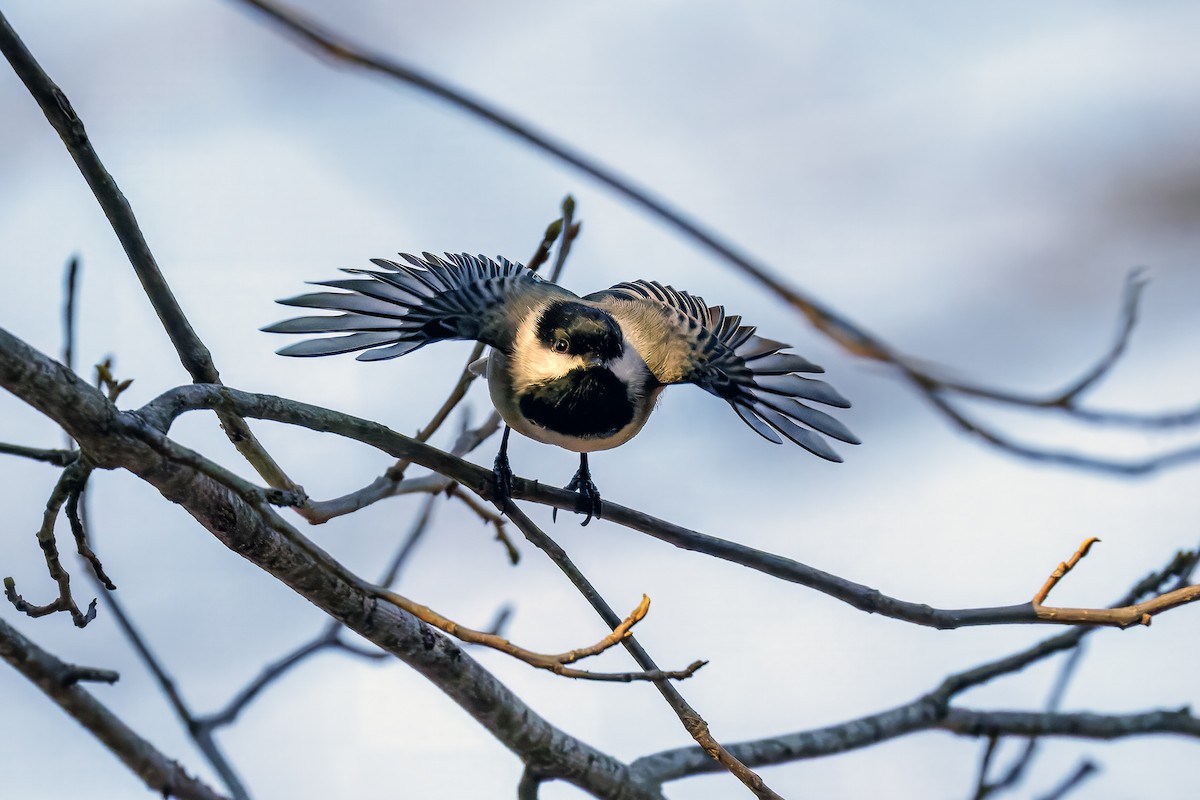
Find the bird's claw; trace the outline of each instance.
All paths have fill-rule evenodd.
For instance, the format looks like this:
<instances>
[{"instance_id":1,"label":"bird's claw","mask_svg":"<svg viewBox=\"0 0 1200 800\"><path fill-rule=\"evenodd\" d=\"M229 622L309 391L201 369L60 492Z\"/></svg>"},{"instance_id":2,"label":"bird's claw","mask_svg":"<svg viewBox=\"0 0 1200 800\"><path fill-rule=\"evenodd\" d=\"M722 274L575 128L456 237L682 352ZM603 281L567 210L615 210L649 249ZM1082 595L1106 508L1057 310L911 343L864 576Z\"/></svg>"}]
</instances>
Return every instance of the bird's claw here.
<instances>
[{"instance_id":1,"label":"bird's claw","mask_svg":"<svg viewBox=\"0 0 1200 800\"><path fill-rule=\"evenodd\" d=\"M569 484L564 488L568 491L576 491L579 497L576 508L576 513L582 513L586 514L585 520L580 525L585 526L594 518L601 519L602 506L600 493L589 474L582 466L575 474Z\"/></svg>"}]
</instances>

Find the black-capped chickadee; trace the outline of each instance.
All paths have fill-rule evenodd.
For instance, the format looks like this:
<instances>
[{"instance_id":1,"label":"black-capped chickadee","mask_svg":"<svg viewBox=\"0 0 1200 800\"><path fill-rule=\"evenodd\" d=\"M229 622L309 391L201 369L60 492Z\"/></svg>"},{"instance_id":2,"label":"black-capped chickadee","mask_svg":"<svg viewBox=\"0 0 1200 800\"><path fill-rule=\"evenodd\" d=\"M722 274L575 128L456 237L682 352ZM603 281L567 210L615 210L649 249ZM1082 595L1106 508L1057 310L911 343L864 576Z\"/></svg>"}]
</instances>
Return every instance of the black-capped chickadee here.
<instances>
[{"instance_id":1,"label":"black-capped chickadee","mask_svg":"<svg viewBox=\"0 0 1200 800\"><path fill-rule=\"evenodd\" d=\"M487 357L472 365L477 374L486 374L492 402L507 425L495 463L496 490L501 506L507 502L512 476L506 453L510 428L532 439L580 453L580 467L566 488L580 493L586 523L601 514L600 496L590 476L586 454L619 446L641 431L665 386L690 382L727 401L742 420L764 438L779 444L782 436L826 460L842 459L815 431L854 445L860 441L835 418L800 402L799 398L846 409L851 404L827 383L797 375L824 371L795 353L780 352L789 345L755 335L755 328L694 296L654 282L633 281L582 297L539 277L520 263L465 254L446 254L446 260L425 252L421 258L401 253L404 263L372 258L381 270L343 269L356 278L314 282L341 291L311 293L279 301L283 305L344 312L335 316L306 316L277 323L262 330L279 333L347 333L336 337L307 340L278 350L285 356L320 356L359 351L358 361L393 359L440 339L476 340L492 347Z\"/></svg>"}]
</instances>

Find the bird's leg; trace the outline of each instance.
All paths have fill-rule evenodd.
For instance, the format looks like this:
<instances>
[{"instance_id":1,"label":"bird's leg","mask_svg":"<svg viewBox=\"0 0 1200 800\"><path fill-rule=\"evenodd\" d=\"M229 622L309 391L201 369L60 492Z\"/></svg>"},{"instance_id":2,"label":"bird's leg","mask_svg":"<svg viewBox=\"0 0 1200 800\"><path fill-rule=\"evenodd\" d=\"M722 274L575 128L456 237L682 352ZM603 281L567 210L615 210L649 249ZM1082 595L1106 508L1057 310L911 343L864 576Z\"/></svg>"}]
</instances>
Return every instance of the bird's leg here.
<instances>
[{"instance_id":1,"label":"bird's leg","mask_svg":"<svg viewBox=\"0 0 1200 800\"><path fill-rule=\"evenodd\" d=\"M506 511L511 495L513 476L507 454L508 441L511 429L506 424L502 437L500 449L494 461L493 476L493 486L494 494L493 499L502 513Z\"/></svg>"},{"instance_id":2,"label":"bird's leg","mask_svg":"<svg viewBox=\"0 0 1200 800\"><path fill-rule=\"evenodd\" d=\"M582 501L577 509L577 513L586 513L586 517L581 525L586 526L593 517L600 518L602 509L600 494L590 475L586 453L580 453L580 466L568 485L564 488L569 491L575 491L579 494Z\"/></svg>"}]
</instances>

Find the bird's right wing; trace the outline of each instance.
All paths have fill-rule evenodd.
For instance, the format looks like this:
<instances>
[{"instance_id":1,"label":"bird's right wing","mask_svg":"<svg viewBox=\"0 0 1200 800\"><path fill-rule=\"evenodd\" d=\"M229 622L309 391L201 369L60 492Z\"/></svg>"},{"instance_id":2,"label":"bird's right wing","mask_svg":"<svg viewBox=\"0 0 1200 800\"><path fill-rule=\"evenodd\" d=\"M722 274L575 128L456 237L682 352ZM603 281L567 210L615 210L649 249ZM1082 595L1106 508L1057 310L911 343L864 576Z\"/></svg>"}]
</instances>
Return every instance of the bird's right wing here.
<instances>
[{"instance_id":1,"label":"bird's right wing","mask_svg":"<svg viewBox=\"0 0 1200 800\"><path fill-rule=\"evenodd\" d=\"M398 357L434 341L449 339L473 339L503 350L511 348L519 319L548 295L574 295L542 279L521 264L498 258L446 253L446 260L425 252L421 258L401 253L404 263L372 258L381 271L358 269L342 270L361 277L313 283L345 291L312 293L278 301L282 305L344 312L334 316L306 316L287 320L262 328L266 332L299 334L342 333L347 335L306 340L280 349L278 354L290 356L318 356L359 351L358 360L371 361Z\"/></svg>"},{"instance_id":2,"label":"bird's right wing","mask_svg":"<svg viewBox=\"0 0 1200 800\"><path fill-rule=\"evenodd\" d=\"M860 442L842 423L826 413L799 401L806 400L847 409L851 404L830 385L795 373L820 373L824 370L796 353L782 352L789 345L755 335L756 327L742 325L740 316L727 315L723 306L708 307L702 298L653 282L635 280L585 297L614 314L627 332L656 378L663 384L690 382L727 401L740 418L760 436L781 444L780 434L818 456L834 461L843 460L815 431L853 445Z\"/></svg>"}]
</instances>

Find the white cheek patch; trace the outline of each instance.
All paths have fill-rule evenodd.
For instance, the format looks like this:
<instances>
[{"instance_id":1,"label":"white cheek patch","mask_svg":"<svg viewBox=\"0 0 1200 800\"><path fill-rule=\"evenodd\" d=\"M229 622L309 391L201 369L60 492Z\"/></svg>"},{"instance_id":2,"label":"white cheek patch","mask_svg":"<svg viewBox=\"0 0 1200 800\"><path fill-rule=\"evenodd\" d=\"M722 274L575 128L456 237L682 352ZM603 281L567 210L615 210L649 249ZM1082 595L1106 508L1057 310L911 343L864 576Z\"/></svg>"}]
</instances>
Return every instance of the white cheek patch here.
<instances>
[{"instance_id":1,"label":"white cheek patch","mask_svg":"<svg viewBox=\"0 0 1200 800\"><path fill-rule=\"evenodd\" d=\"M511 361L511 373L514 389L518 394L533 385L560 378L572 370L586 366L586 360L580 356L571 356L554 352L537 338L535 329L539 314L535 312L526 316L519 327L515 339Z\"/></svg>"}]
</instances>

